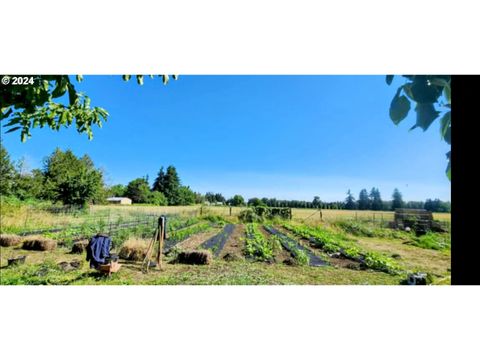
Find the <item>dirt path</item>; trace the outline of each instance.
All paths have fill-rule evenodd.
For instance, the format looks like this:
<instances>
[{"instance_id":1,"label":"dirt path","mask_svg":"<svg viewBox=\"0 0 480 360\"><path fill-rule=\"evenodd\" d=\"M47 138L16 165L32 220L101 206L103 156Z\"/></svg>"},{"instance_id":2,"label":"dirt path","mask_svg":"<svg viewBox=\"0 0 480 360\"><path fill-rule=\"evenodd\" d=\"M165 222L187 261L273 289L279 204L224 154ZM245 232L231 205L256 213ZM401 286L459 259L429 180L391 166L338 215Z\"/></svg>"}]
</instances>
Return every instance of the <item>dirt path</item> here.
<instances>
[{"instance_id":1,"label":"dirt path","mask_svg":"<svg viewBox=\"0 0 480 360\"><path fill-rule=\"evenodd\" d=\"M245 228L244 224L237 224L234 229L221 252L220 251L219 257L223 259L228 253L230 257L234 257L243 258L244 256L243 249L244 251L244 242L243 238L245 237Z\"/></svg>"}]
</instances>

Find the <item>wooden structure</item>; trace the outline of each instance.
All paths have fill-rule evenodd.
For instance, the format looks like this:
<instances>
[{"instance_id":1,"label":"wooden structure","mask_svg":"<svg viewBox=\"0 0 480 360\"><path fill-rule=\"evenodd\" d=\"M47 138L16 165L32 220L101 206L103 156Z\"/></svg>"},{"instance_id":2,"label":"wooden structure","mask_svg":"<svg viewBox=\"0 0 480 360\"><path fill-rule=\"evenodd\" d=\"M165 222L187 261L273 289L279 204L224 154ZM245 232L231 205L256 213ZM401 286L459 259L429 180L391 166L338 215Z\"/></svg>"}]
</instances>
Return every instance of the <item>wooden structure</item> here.
<instances>
[{"instance_id":1,"label":"wooden structure","mask_svg":"<svg viewBox=\"0 0 480 360\"><path fill-rule=\"evenodd\" d=\"M102 264L98 265L97 270L109 276L113 273L117 272L121 268L121 264L118 263L118 261L114 261L107 264Z\"/></svg>"},{"instance_id":2,"label":"wooden structure","mask_svg":"<svg viewBox=\"0 0 480 360\"><path fill-rule=\"evenodd\" d=\"M401 209L395 209L394 220L394 227L403 230L407 228L407 227L413 230L419 235L424 234L428 231L444 231L439 222L433 220L433 216L432 212L427 210L421 209Z\"/></svg>"},{"instance_id":3,"label":"wooden structure","mask_svg":"<svg viewBox=\"0 0 480 360\"><path fill-rule=\"evenodd\" d=\"M167 216L163 215L159 217L156 231L153 238L150 242L148 246L146 255L142 264L142 270L147 273L150 267L150 260L153 253L155 249L155 245L158 241L158 245L156 259L156 267L162 270L162 257L163 247L164 241L166 237L166 217Z\"/></svg>"},{"instance_id":4,"label":"wooden structure","mask_svg":"<svg viewBox=\"0 0 480 360\"><path fill-rule=\"evenodd\" d=\"M132 200L130 198L124 197L111 197L107 198L107 201L112 204L126 205L130 205L132 204Z\"/></svg>"}]
</instances>

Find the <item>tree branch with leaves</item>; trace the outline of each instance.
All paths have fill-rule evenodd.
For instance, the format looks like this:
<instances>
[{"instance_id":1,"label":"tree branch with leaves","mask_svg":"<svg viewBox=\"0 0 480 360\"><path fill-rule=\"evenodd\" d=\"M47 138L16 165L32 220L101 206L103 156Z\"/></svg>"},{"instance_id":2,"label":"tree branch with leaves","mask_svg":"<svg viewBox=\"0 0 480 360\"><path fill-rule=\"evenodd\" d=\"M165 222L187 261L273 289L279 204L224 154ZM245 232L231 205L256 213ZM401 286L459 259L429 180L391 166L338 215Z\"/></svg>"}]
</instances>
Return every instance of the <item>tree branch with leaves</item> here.
<instances>
[{"instance_id":1,"label":"tree branch with leaves","mask_svg":"<svg viewBox=\"0 0 480 360\"><path fill-rule=\"evenodd\" d=\"M416 122L410 129L420 128L426 131L435 120L440 120L440 134L442 139L451 146L451 75L402 75L406 80L405 84L399 87L391 103L389 112L391 120L397 125L406 118L411 108L411 102L415 102ZM446 153L448 163L446 173L451 181L451 151ZM386 81L389 86L393 82L394 75L386 75Z\"/></svg>"},{"instance_id":2,"label":"tree branch with leaves","mask_svg":"<svg viewBox=\"0 0 480 360\"><path fill-rule=\"evenodd\" d=\"M71 80L69 75L33 75L33 84L21 85L0 85L0 122L7 122L2 126L8 129L6 133L20 131L21 142L25 142L31 135L31 129L47 127L57 131L63 127L68 128L74 123L79 133L86 133L89 139L93 138L92 126L96 125L101 127L109 115L107 111L100 107L91 107L91 99L84 93L77 91L75 85ZM144 82L144 75L136 75L137 83L142 86ZM168 84L170 77L167 75L159 75L162 79L164 85ZM84 78L80 75L76 75L76 82L80 83ZM124 75L123 80L128 81L132 76ZM172 77L175 81L179 76L173 75ZM68 93L68 101L64 98ZM154 79L154 74L149 76Z\"/></svg>"}]
</instances>

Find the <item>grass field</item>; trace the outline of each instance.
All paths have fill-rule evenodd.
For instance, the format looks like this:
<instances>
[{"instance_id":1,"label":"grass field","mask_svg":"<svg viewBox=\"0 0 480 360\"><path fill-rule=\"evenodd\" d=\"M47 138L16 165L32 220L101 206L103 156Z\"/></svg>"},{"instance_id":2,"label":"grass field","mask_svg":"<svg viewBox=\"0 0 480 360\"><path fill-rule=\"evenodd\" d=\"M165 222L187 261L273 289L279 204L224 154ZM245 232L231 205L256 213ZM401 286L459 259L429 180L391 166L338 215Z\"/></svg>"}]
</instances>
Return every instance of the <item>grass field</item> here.
<instances>
[{"instance_id":1,"label":"grass field","mask_svg":"<svg viewBox=\"0 0 480 360\"><path fill-rule=\"evenodd\" d=\"M381 222L371 221L373 217L388 220L394 216L391 212L322 210L323 222L317 210L293 209L293 219L269 224L279 230L312 254L328 262L328 266L317 267L295 265L295 258L286 249L275 247L274 254L264 258L272 261L253 261L246 257L245 248L247 234L245 224L240 224L237 215L242 208L232 208L232 215L229 207L206 207L202 209L198 206L172 207L132 206L92 206L89 211L70 214L54 214L44 210L29 210L25 207L9 208L2 212L2 233L22 233L25 229L46 228L65 226L67 231L41 234L57 241L59 246L54 250L44 252L25 250L20 246L0 247L0 284L247 284L400 284L407 274L413 272L427 272L436 284L450 284L450 234L429 234L420 237L407 233L382 227ZM140 262L122 260L123 267L120 272L107 278L90 269L85 259L85 254L71 254L72 239L79 234L68 230L82 225L78 231L96 231L94 225L112 223L125 224L148 214L178 214L170 222L172 238L179 238L179 249L194 250L221 231L226 221L234 224L234 230L213 262L207 266L175 264L169 262L174 258L166 257L164 270L153 269L147 274L141 273ZM402 271L389 273L359 266L356 257L339 259L332 257L332 248L344 248L348 252L365 254L379 264L388 263ZM152 222L112 233L116 254L124 241L132 237L149 241L153 232L156 220L151 216ZM320 248L309 243L308 237L293 233L285 227L288 223L322 235L322 242L328 241L328 247ZM256 236L261 247L275 243L275 237L265 231L262 224L257 224ZM60 264L74 260L80 261L80 269L64 270ZM27 255L24 265L8 266L8 259ZM449 214L435 214L437 219L449 222ZM233 257L235 261L224 260L225 255Z\"/></svg>"},{"instance_id":2,"label":"grass field","mask_svg":"<svg viewBox=\"0 0 480 360\"><path fill-rule=\"evenodd\" d=\"M95 205L90 208L92 212L109 210L111 211L120 210L124 211L126 208L135 209L135 211L140 211L148 213L163 214L174 214L172 213L188 214L197 212L199 214L202 206L198 205L186 206L144 206L140 205L127 206L111 205L105 206L99 205ZM386 221L393 221L394 211L375 211L345 210L321 209L323 220L352 219L374 219L378 221L382 219ZM207 213L211 213L223 216L236 216L247 207L210 206L203 206L203 211ZM320 212L316 209L292 209L292 216L294 220L298 220L310 218L320 220ZM434 219L440 221L450 221L451 217L451 213L433 213Z\"/></svg>"}]
</instances>

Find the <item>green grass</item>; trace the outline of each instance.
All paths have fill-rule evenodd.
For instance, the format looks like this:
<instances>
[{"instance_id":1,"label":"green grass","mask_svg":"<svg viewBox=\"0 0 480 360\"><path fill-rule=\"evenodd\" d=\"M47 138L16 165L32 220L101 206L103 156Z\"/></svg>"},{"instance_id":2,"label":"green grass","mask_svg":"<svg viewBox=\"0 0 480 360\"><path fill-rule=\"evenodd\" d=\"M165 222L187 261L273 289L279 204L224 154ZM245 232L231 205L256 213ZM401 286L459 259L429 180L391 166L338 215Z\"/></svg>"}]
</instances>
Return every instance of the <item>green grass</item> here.
<instances>
[{"instance_id":1,"label":"green grass","mask_svg":"<svg viewBox=\"0 0 480 360\"><path fill-rule=\"evenodd\" d=\"M415 238L408 243L411 245L426 249L441 250L450 250L451 240L450 234L446 233L437 233L429 232L429 233Z\"/></svg>"},{"instance_id":2,"label":"green grass","mask_svg":"<svg viewBox=\"0 0 480 360\"><path fill-rule=\"evenodd\" d=\"M125 266L118 272L109 277L101 276L96 271L88 269L86 262L82 269L68 272L64 272L52 261L36 264L27 264L16 267L0 269L0 285L141 285L263 285L342 284L390 284L395 285L400 283L402 277L375 272L350 270L346 269L336 269L329 267L295 267L279 264L254 263L245 261L229 262L216 260L209 266L174 265L166 264L164 271L152 270L146 274L141 273L139 265L131 266Z\"/></svg>"}]
</instances>

